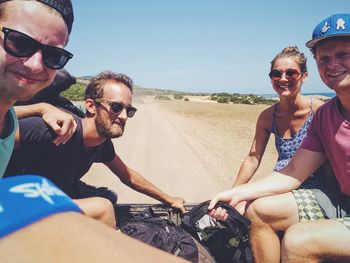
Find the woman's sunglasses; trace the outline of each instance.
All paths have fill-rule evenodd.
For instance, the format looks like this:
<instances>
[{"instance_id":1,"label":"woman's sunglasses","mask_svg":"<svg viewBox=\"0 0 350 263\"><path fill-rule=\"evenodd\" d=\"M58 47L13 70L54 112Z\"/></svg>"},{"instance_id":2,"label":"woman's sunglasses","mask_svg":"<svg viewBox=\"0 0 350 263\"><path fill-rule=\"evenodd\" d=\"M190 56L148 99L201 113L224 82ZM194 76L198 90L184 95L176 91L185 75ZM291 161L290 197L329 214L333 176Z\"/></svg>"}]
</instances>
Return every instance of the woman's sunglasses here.
<instances>
[{"instance_id":1,"label":"woman's sunglasses","mask_svg":"<svg viewBox=\"0 0 350 263\"><path fill-rule=\"evenodd\" d=\"M22 58L26 57L30 57L35 54L38 50L42 50L44 64L49 68L54 69L59 69L63 68L66 64L73 56L71 53L61 48L56 47L42 44L36 40L29 36L23 33L19 32L15 30L4 27L0 27L0 29L4 34L4 48L6 52L15 57Z\"/></svg>"},{"instance_id":2,"label":"woman's sunglasses","mask_svg":"<svg viewBox=\"0 0 350 263\"><path fill-rule=\"evenodd\" d=\"M130 105L129 106L125 106L124 104L119 102L111 101L100 99L94 99L94 101L98 103L102 103L103 102L108 104L109 105L112 112L117 115L121 113L125 107L127 115L128 118L132 118L136 112L137 110L136 108Z\"/></svg>"},{"instance_id":3,"label":"woman's sunglasses","mask_svg":"<svg viewBox=\"0 0 350 263\"><path fill-rule=\"evenodd\" d=\"M294 69L288 69L284 71L281 71L277 69L272 69L270 73L269 74L269 78L270 76L271 80L276 81L280 80L282 77L284 73L286 78L288 80L294 80L298 78L301 74L298 70Z\"/></svg>"}]
</instances>

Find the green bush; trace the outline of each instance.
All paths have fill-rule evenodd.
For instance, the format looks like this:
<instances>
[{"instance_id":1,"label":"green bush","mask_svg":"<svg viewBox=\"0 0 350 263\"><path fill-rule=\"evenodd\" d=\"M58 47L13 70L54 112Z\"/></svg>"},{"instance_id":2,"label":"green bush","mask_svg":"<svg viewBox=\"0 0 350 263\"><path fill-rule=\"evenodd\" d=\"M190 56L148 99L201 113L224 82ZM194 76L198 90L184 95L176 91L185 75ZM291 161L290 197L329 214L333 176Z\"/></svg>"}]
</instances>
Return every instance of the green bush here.
<instances>
[{"instance_id":1,"label":"green bush","mask_svg":"<svg viewBox=\"0 0 350 263\"><path fill-rule=\"evenodd\" d=\"M184 97L184 96L180 94L177 94L173 95L174 99L178 100L182 100Z\"/></svg>"},{"instance_id":2,"label":"green bush","mask_svg":"<svg viewBox=\"0 0 350 263\"><path fill-rule=\"evenodd\" d=\"M84 83L78 82L77 83L73 85L68 89L61 93L64 97L72 101L83 101L84 99L84 97L86 86Z\"/></svg>"},{"instance_id":3,"label":"green bush","mask_svg":"<svg viewBox=\"0 0 350 263\"><path fill-rule=\"evenodd\" d=\"M217 101L219 103L228 103L229 101L229 97L225 96L221 97L219 97Z\"/></svg>"},{"instance_id":4,"label":"green bush","mask_svg":"<svg viewBox=\"0 0 350 263\"><path fill-rule=\"evenodd\" d=\"M219 103L228 103L230 102L238 104L248 104L252 105L257 104L266 104L271 105L275 103L277 101L269 99L265 99L264 97L255 95L253 94L240 94L236 93L229 95L231 94L225 93L214 93L216 94L212 94L210 98L211 100L215 100Z\"/></svg>"},{"instance_id":5,"label":"green bush","mask_svg":"<svg viewBox=\"0 0 350 263\"><path fill-rule=\"evenodd\" d=\"M167 96L163 95L158 95L154 97L156 98L154 99L159 100L170 100L172 99Z\"/></svg>"}]
</instances>

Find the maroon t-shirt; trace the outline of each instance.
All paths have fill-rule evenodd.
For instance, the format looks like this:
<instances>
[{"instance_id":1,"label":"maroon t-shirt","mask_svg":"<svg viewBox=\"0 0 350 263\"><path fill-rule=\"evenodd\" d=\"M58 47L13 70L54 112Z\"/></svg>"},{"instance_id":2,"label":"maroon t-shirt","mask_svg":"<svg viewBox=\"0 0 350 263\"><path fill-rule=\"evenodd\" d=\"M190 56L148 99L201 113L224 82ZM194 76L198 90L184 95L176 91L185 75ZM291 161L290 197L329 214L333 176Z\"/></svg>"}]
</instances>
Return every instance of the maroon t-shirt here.
<instances>
[{"instance_id":1,"label":"maroon t-shirt","mask_svg":"<svg viewBox=\"0 0 350 263\"><path fill-rule=\"evenodd\" d=\"M340 113L337 105L338 103L337 96L320 107L314 116L309 128L307 135L300 147L315 152L323 152L327 155L340 186L342 193L350 196L350 122L344 119Z\"/></svg>"}]
</instances>

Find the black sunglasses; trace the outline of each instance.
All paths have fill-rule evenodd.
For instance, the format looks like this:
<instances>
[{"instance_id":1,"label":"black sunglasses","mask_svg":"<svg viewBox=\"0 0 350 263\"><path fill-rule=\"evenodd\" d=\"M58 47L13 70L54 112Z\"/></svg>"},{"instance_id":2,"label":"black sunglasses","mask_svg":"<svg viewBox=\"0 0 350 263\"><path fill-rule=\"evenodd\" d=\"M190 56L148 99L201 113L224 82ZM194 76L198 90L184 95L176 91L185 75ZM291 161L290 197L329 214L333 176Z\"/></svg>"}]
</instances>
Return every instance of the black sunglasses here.
<instances>
[{"instance_id":1,"label":"black sunglasses","mask_svg":"<svg viewBox=\"0 0 350 263\"><path fill-rule=\"evenodd\" d=\"M56 47L42 44L36 40L29 36L25 34L15 30L4 27L0 27L1 30L4 34L4 48L6 52L15 57L22 58L26 57L30 57L35 54L38 50L42 50L44 64L49 68L54 69L59 69L63 68L66 64L73 56L71 53L61 48Z\"/></svg>"},{"instance_id":2,"label":"black sunglasses","mask_svg":"<svg viewBox=\"0 0 350 263\"><path fill-rule=\"evenodd\" d=\"M298 70L294 69L288 69L284 71L281 71L277 69L272 69L270 73L269 74L269 78L270 76L271 80L276 81L280 80L282 77L284 73L286 78L286 79L290 80L294 80L298 78L301 74Z\"/></svg>"},{"instance_id":3,"label":"black sunglasses","mask_svg":"<svg viewBox=\"0 0 350 263\"><path fill-rule=\"evenodd\" d=\"M94 101L98 103L103 103L101 102L107 103L110 107L110 108L113 113L119 115L123 110L125 107L127 115L128 118L132 118L136 112L137 110L136 108L130 105L129 106L125 106L123 103L119 102L111 101L100 99L94 99Z\"/></svg>"}]
</instances>

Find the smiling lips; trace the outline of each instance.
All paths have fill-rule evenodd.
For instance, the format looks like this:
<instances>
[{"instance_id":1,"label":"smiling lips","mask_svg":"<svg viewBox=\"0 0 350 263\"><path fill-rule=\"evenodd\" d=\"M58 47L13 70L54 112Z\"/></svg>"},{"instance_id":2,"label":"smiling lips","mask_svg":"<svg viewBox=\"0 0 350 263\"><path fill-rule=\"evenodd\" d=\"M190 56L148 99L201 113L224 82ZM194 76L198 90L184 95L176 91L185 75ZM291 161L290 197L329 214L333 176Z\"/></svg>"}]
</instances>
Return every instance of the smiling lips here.
<instances>
[{"instance_id":1,"label":"smiling lips","mask_svg":"<svg viewBox=\"0 0 350 263\"><path fill-rule=\"evenodd\" d=\"M288 85L279 85L277 86L281 89L287 89L288 87Z\"/></svg>"},{"instance_id":2,"label":"smiling lips","mask_svg":"<svg viewBox=\"0 0 350 263\"><path fill-rule=\"evenodd\" d=\"M337 77L342 75L346 73L348 71L336 71L338 72L331 73L327 73L327 76L332 77Z\"/></svg>"},{"instance_id":3,"label":"smiling lips","mask_svg":"<svg viewBox=\"0 0 350 263\"><path fill-rule=\"evenodd\" d=\"M34 78L34 77L29 76L25 74L18 72L14 72L14 74L20 81L25 83L29 85L34 84L39 82L43 82L43 80Z\"/></svg>"}]
</instances>

